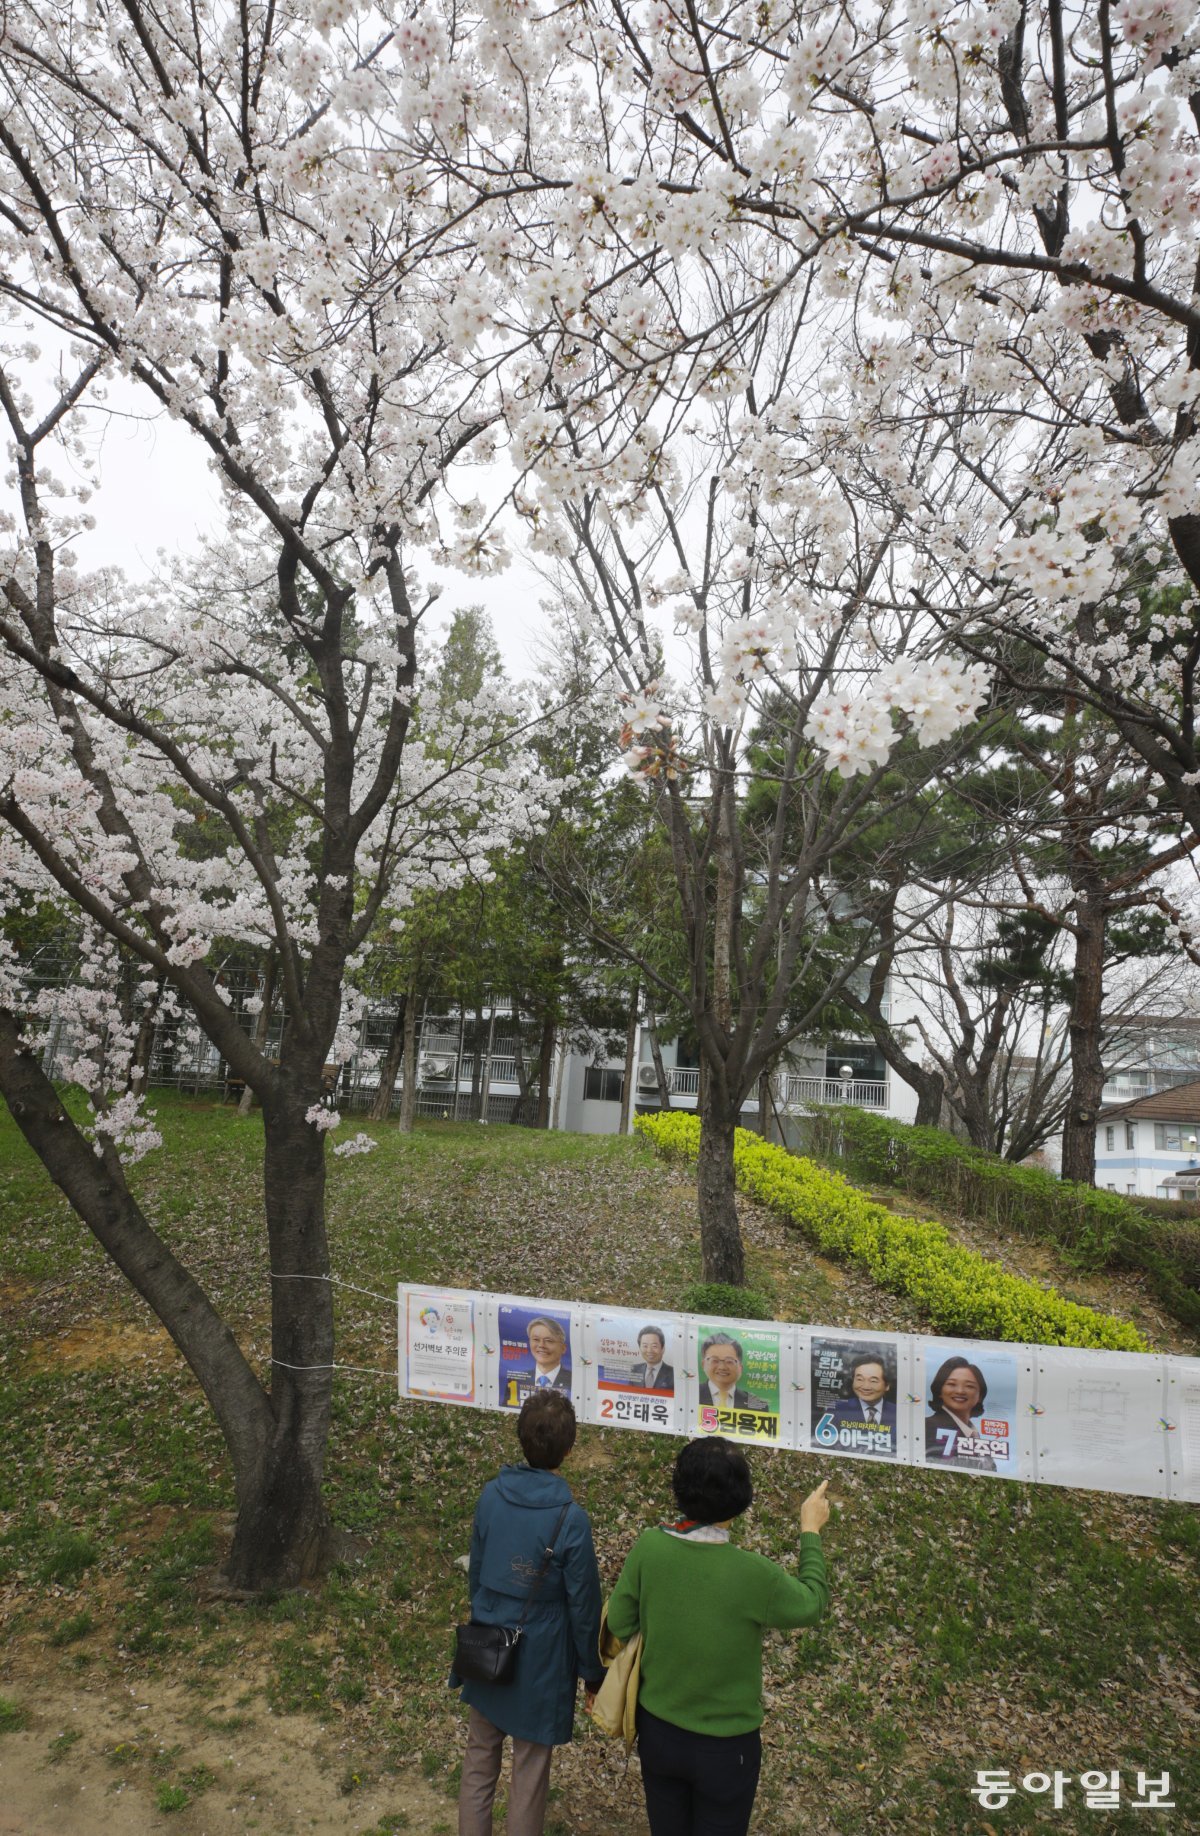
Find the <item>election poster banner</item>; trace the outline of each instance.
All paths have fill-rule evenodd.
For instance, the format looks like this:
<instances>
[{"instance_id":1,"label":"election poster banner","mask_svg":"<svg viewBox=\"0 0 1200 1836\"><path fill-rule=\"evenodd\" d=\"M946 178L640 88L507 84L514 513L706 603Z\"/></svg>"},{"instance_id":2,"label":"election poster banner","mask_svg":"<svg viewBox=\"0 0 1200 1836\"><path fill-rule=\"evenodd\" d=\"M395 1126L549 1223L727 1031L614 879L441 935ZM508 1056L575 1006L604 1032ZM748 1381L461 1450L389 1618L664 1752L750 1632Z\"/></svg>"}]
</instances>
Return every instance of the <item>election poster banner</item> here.
<instances>
[{"instance_id":1,"label":"election poster banner","mask_svg":"<svg viewBox=\"0 0 1200 1836\"><path fill-rule=\"evenodd\" d=\"M932 1468L1013 1478L1022 1476L1029 1436L1030 1409L1020 1394L1028 1377L1027 1360L1014 1348L981 1341L923 1340L924 1465Z\"/></svg>"},{"instance_id":2,"label":"election poster banner","mask_svg":"<svg viewBox=\"0 0 1200 1836\"><path fill-rule=\"evenodd\" d=\"M399 1387L401 1395L432 1401L479 1405L482 1401L476 1339L480 1298L466 1291L408 1286L399 1291Z\"/></svg>"},{"instance_id":3,"label":"election poster banner","mask_svg":"<svg viewBox=\"0 0 1200 1836\"><path fill-rule=\"evenodd\" d=\"M578 1384L574 1343L578 1311L568 1303L507 1298L500 1301L496 1309L498 1344L497 1402L501 1409L518 1411L529 1394L542 1389L557 1389L581 1404L581 1388Z\"/></svg>"},{"instance_id":4,"label":"election poster banner","mask_svg":"<svg viewBox=\"0 0 1200 1836\"><path fill-rule=\"evenodd\" d=\"M721 1434L743 1443L786 1446L800 1452L910 1463L934 1471L1026 1480L1119 1493L1200 1502L1200 1359L942 1338L770 1321L723 1320L633 1308L479 1293L415 1283L398 1286L398 1390L407 1399L516 1411L536 1389L554 1389L570 1396L582 1420L596 1425L663 1434Z\"/></svg>"},{"instance_id":5,"label":"election poster banner","mask_svg":"<svg viewBox=\"0 0 1200 1836\"><path fill-rule=\"evenodd\" d=\"M810 1445L813 1450L870 1458L895 1459L902 1445L902 1411L898 1405L898 1375L903 1361L899 1340L873 1336L812 1331L809 1342L809 1383L808 1396Z\"/></svg>"},{"instance_id":6,"label":"election poster banner","mask_svg":"<svg viewBox=\"0 0 1200 1836\"><path fill-rule=\"evenodd\" d=\"M678 1316L599 1308L586 1311L585 1338L589 1382L586 1387L585 1418L601 1425L670 1433L683 1433L682 1370L685 1341Z\"/></svg>"},{"instance_id":7,"label":"election poster banner","mask_svg":"<svg viewBox=\"0 0 1200 1836\"><path fill-rule=\"evenodd\" d=\"M764 1444L777 1444L786 1438L790 1421L791 1337L789 1330L775 1323L710 1321L697 1322L693 1330L696 1348L695 1406L693 1420L701 1433L718 1433L733 1439Z\"/></svg>"}]
</instances>

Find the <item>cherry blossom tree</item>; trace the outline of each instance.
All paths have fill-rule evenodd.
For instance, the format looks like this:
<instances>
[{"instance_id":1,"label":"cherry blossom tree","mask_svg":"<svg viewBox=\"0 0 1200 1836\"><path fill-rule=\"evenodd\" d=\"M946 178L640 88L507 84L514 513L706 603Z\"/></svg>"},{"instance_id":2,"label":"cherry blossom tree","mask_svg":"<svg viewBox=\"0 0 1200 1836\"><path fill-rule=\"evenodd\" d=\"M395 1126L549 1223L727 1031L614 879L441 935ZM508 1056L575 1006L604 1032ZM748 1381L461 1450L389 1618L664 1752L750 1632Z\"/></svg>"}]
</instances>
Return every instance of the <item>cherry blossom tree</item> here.
<instances>
[{"instance_id":1,"label":"cherry blossom tree","mask_svg":"<svg viewBox=\"0 0 1200 1836\"><path fill-rule=\"evenodd\" d=\"M486 456L500 401L486 367L462 361L471 294L471 205L425 157L409 94L447 115L462 98L430 95L422 48L448 25L318 6L313 19L271 9L145 7L134 0L109 11L14 5L0 23L0 299L4 316L0 389L16 509L1 535L0 844L5 904L69 906L80 938L69 1075L91 1095L91 1121L74 1122L39 1066L39 1025L53 996L33 993L7 950L0 989L0 1087L23 1132L88 1226L164 1322L201 1383L230 1448L239 1510L227 1575L235 1588L277 1587L319 1570L332 1545L321 1485L330 1416L333 1331L324 1199L326 1137L338 1122L318 1097L354 1021L346 980L379 915L417 892L486 871L490 852L539 819L538 775L520 743L523 703L501 684L475 703L444 702L421 680L422 555L485 565L470 539L468 459ZM130 1063L137 1023L150 1016L199 1027L262 1103L273 1366L263 1382L198 1284L145 1218L129 1168L155 1135ZM207 451L224 491L226 531L191 568L145 586L82 570L72 550L86 541L89 427L107 407L173 415ZM237 1023L215 968L227 937L274 950L288 1024L277 1063ZM525 99L519 72L493 106L520 144ZM116 999L118 959L141 969L131 1021Z\"/></svg>"},{"instance_id":2,"label":"cherry blossom tree","mask_svg":"<svg viewBox=\"0 0 1200 1836\"><path fill-rule=\"evenodd\" d=\"M1200 811L1200 755L1195 724L1200 517L1200 23L1190 0L1109 0L1073 10L1054 0L858 6L851 0L791 0L763 7L731 3L703 13L668 3L621 9L620 57L626 83L642 91L642 187L659 180L663 218L701 216L710 261L768 228L777 254L762 267L758 305L744 297L725 312L731 343L755 311L772 316L785 295L841 299L857 323L861 355L879 369L930 378L952 439L964 482L986 471L994 494L990 531L976 531L979 570L1002 588L987 611L998 632L1020 628L1071 693L1086 695L1115 722L1195 828ZM1136 548L1178 597L1156 621L1137 615L1130 554ZM661 341L671 344L671 323L660 313Z\"/></svg>"},{"instance_id":3,"label":"cherry blossom tree","mask_svg":"<svg viewBox=\"0 0 1200 1836\"><path fill-rule=\"evenodd\" d=\"M706 1277L739 1283L744 1267L732 1182L734 1134L743 1104L792 1040L809 1031L875 946L873 910L889 877L882 859L851 893L839 885L837 865L869 831L882 829L880 812L910 803L925 783L921 772L885 783L896 746L927 747L926 774L945 768L986 695L986 672L943 652L936 623L901 606L901 585L911 567L886 498L853 495L842 482L856 434L837 413L822 412L821 366L829 360L829 329L781 307L769 329L750 334L720 380L710 380L669 442L640 422L641 448L655 453L650 476L628 475L635 434L614 415L598 430L564 412L559 443L575 440L580 466L570 473L554 459L531 465L521 508L581 626L606 647L624 699L624 755L667 839L685 945L681 984L623 920L620 893L596 907L594 882L577 882L582 918L598 942L635 962L648 990L690 1018L701 1052L700 1229ZM918 468L930 461L918 436L899 463ZM830 926L840 929L841 949L830 951Z\"/></svg>"}]
</instances>

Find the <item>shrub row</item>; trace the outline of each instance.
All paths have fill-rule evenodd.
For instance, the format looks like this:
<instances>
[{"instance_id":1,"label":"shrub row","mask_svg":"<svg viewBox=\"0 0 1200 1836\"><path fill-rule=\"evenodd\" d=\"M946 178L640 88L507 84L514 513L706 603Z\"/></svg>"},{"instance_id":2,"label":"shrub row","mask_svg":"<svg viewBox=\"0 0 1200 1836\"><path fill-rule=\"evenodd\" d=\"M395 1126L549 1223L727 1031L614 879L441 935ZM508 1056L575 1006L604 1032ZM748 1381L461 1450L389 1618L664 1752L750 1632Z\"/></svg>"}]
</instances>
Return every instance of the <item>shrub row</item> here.
<instances>
[{"instance_id":1,"label":"shrub row","mask_svg":"<svg viewBox=\"0 0 1200 1836\"><path fill-rule=\"evenodd\" d=\"M863 1266L880 1286L909 1297L921 1307L935 1332L1010 1341L1132 1351L1149 1349L1135 1326L1072 1302L1028 1280L1008 1274L993 1263L955 1243L941 1224L900 1218L854 1189L844 1178L739 1129L734 1149L738 1189L771 1207L799 1229L825 1253ZM668 1157L692 1161L698 1152L700 1125L696 1116L676 1111L666 1116L641 1116L636 1129Z\"/></svg>"},{"instance_id":2,"label":"shrub row","mask_svg":"<svg viewBox=\"0 0 1200 1836\"><path fill-rule=\"evenodd\" d=\"M1133 1268L1143 1273L1159 1300L1183 1323L1200 1332L1200 1224L1176 1211L1164 1215L1162 1201L1136 1200L1081 1183L1060 1180L1043 1169L1013 1164L961 1142L942 1130L906 1124L846 1105L825 1110L808 1119L805 1144L818 1161L837 1164L858 1181L897 1187L912 1196L933 1199L962 1215L987 1220L1003 1228L1056 1244L1079 1268Z\"/></svg>"}]
</instances>

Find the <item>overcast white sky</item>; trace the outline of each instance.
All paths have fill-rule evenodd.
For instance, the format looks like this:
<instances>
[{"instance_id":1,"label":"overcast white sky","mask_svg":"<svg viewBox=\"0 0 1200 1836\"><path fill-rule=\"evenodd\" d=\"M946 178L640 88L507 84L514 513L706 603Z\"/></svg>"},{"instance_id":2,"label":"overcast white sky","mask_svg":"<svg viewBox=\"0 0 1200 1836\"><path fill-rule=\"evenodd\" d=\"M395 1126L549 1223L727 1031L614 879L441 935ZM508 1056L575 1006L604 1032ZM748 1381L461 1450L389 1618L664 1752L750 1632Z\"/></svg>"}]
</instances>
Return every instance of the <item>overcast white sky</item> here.
<instances>
[{"instance_id":1,"label":"overcast white sky","mask_svg":"<svg viewBox=\"0 0 1200 1836\"><path fill-rule=\"evenodd\" d=\"M100 472L100 487L88 506L97 526L72 544L82 571L110 565L121 567L131 578L143 578L160 568L159 550L169 557L195 551L206 533L219 529L223 512L218 484L198 437L163 413L148 419L142 396L113 378L106 412L96 409L86 417ZM443 571L444 592L437 609L437 622L445 625L456 607L479 602L489 611L506 669L514 679L534 673L534 653L546 630L539 606L550 589L532 570L515 564L488 579ZM10 487L2 486L0 496L6 508L17 509ZM48 379L45 394L36 401L39 415L53 399ZM417 562L423 578L432 572L423 556Z\"/></svg>"}]
</instances>

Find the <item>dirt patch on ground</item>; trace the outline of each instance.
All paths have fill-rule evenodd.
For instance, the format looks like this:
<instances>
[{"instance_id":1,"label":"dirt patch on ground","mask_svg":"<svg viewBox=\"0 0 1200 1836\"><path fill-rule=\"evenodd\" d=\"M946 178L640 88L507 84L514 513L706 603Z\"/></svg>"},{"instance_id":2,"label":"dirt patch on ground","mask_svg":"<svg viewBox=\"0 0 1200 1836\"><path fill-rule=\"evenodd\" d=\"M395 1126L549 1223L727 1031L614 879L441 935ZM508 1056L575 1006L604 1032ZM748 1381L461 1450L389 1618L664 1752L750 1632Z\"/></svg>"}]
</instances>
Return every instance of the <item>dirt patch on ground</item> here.
<instances>
[{"instance_id":1,"label":"dirt patch on ground","mask_svg":"<svg viewBox=\"0 0 1200 1836\"><path fill-rule=\"evenodd\" d=\"M159 1685L149 1698L121 1684L82 1686L67 1695L1 1685L19 1703L27 1718L24 1728L0 1735L0 1836L186 1836L222 1836L231 1829L267 1836L350 1836L375 1829L384 1817L394 1818L397 1828L427 1833L452 1831L456 1812L451 1801L408 1772L376 1779L355 1772L356 1754L308 1718L276 1715L234 1693L198 1701L193 1691Z\"/></svg>"},{"instance_id":2,"label":"dirt patch on ground","mask_svg":"<svg viewBox=\"0 0 1200 1836\"><path fill-rule=\"evenodd\" d=\"M106 1364L127 1364L141 1360L162 1363L177 1355L173 1342L164 1329L118 1322L95 1320L72 1327L67 1333L37 1340L30 1348L29 1365L34 1370L83 1370Z\"/></svg>"}]
</instances>

